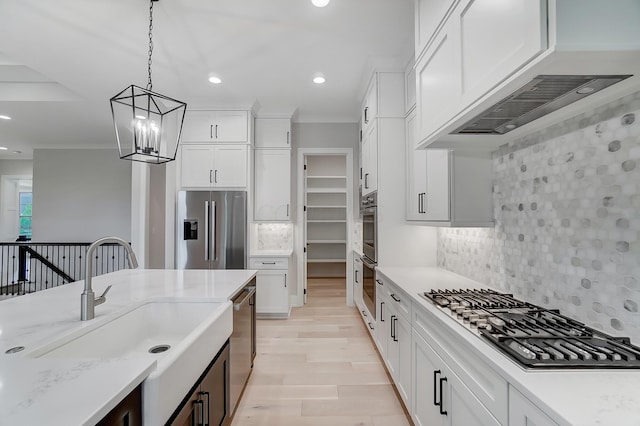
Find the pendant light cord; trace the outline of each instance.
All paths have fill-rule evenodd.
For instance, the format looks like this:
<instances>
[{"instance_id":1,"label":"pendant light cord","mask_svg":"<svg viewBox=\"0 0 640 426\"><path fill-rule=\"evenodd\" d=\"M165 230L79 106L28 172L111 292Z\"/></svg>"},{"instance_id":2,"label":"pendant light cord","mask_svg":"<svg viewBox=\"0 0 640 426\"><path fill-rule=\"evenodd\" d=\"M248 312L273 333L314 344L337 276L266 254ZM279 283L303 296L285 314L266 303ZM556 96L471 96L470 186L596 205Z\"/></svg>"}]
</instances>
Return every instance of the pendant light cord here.
<instances>
[{"instance_id":1,"label":"pendant light cord","mask_svg":"<svg viewBox=\"0 0 640 426\"><path fill-rule=\"evenodd\" d=\"M153 22L153 8L154 0L150 0L149 17L149 34L148 32L149 40L148 66L148 78L146 90L152 91L152 64L153 42L152 38Z\"/></svg>"}]
</instances>

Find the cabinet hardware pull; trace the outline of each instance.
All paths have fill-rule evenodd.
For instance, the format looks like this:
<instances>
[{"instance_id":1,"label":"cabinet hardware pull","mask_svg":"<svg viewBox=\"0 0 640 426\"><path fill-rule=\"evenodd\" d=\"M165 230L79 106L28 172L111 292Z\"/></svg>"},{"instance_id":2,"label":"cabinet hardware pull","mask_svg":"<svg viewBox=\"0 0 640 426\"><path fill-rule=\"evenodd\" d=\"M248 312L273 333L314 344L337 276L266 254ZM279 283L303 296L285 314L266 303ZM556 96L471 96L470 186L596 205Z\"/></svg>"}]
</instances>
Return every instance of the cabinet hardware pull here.
<instances>
[{"instance_id":1,"label":"cabinet hardware pull","mask_svg":"<svg viewBox=\"0 0 640 426\"><path fill-rule=\"evenodd\" d=\"M216 123L215 128L215 138L218 139L218 126Z\"/></svg>"},{"instance_id":2,"label":"cabinet hardware pull","mask_svg":"<svg viewBox=\"0 0 640 426\"><path fill-rule=\"evenodd\" d=\"M358 270L353 271L355 272L355 283L358 283Z\"/></svg>"},{"instance_id":3,"label":"cabinet hardware pull","mask_svg":"<svg viewBox=\"0 0 640 426\"><path fill-rule=\"evenodd\" d=\"M214 170L214 183L218 183L217 180L217 174L218 170L216 170L218 169Z\"/></svg>"},{"instance_id":4,"label":"cabinet hardware pull","mask_svg":"<svg viewBox=\"0 0 640 426\"><path fill-rule=\"evenodd\" d=\"M392 341L396 341L395 336L395 324L394 320L396 317L397 316L393 315L390 318L391 322L390 333L390 337L394 340Z\"/></svg>"},{"instance_id":5,"label":"cabinet hardware pull","mask_svg":"<svg viewBox=\"0 0 640 426\"><path fill-rule=\"evenodd\" d=\"M287 275L285 272L284 277L284 286L286 289L287 285Z\"/></svg>"},{"instance_id":6,"label":"cabinet hardware pull","mask_svg":"<svg viewBox=\"0 0 640 426\"><path fill-rule=\"evenodd\" d=\"M274 262L264 262L263 260L262 264L265 265L274 265L276 264L275 260Z\"/></svg>"},{"instance_id":7,"label":"cabinet hardware pull","mask_svg":"<svg viewBox=\"0 0 640 426\"><path fill-rule=\"evenodd\" d=\"M393 340L396 342L398 342L397 331L397 324L398 318L397 315L394 319L393 326L394 324L394 331Z\"/></svg>"},{"instance_id":8,"label":"cabinet hardware pull","mask_svg":"<svg viewBox=\"0 0 640 426\"><path fill-rule=\"evenodd\" d=\"M291 132L287 131L286 140L286 144L289 145L290 143L290 133Z\"/></svg>"},{"instance_id":9,"label":"cabinet hardware pull","mask_svg":"<svg viewBox=\"0 0 640 426\"><path fill-rule=\"evenodd\" d=\"M434 406L438 406L442 403L437 401L437 376L442 372L439 370L434 370L433 375L433 402Z\"/></svg>"},{"instance_id":10,"label":"cabinet hardware pull","mask_svg":"<svg viewBox=\"0 0 640 426\"><path fill-rule=\"evenodd\" d=\"M447 382L447 378L446 377L442 377L439 381L440 395L440 405L439 403L440 409L440 414L445 416L447 415L447 411L443 409L443 397L442 399L443 391L443 382Z\"/></svg>"},{"instance_id":11,"label":"cabinet hardware pull","mask_svg":"<svg viewBox=\"0 0 640 426\"><path fill-rule=\"evenodd\" d=\"M374 330L374 328L371 323L372 322L368 322L368 325L371 330Z\"/></svg>"},{"instance_id":12,"label":"cabinet hardware pull","mask_svg":"<svg viewBox=\"0 0 640 426\"><path fill-rule=\"evenodd\" d=\"M366 125L369 121L368 116L368 111L369 107L365 107L364 110L364 122Z\"/></svg>"},{"instance_id":13,"label":"cabinet hardware pull","mask_svg":"<svg viewBox=\"0 0 640 426\"><path fill-rule=\"evenodd\" d=\"M203 401L203 406L202 410L203 414L203 425L206 426L210 426L209 420L210 414L210 393L206 391L202 391L198 393L200 394L198 395L204 395L206 398L206 412L205 409L205 405Z\"/></svg>"},{"instance_id":14,"label":"cabinet hardware pull","mask_svg":"<svg viewBox=\"0 0 640 426\"><path fill-rule=\"evenodd\" d=\"M204 419L205 421L204 414L204 403L202 400L198 399L199 400L193 401L194 405L199 405L198 416L199 414L199 419L197 419L196 424L200 426L204 426Z\"/></svg>"},{"instance_id":15,"label":"cabinet hardware pull","mask_svg":"<svg viewBox=\"0 0 640 426\"><path fill-rule=\"evenodd\" d=\"M289 217L289 210L290 206L287 202L286 209L286 217Z\"/></svg>"},{"instance_id":16,"label":"cabinet hardware pull","mask_svg":"<svg viewBox=\"0 0 640 426\"><path fill-rule=\"evenodd\" d=\"M365 189L368 189L369 188L368 183L368 179L369 173L365 173L364 177L365 183Z\"/></svg>"},{"instance_id":17,"label":"cabinet hardware pull","mask_svg":"<svg viewBox=\"0 0 640 426\"><path fill-rule=\"evenodd\" d=\"M213 139L213 125L210 125L210 139Z\"/></svg>"},{"instance_id":18,"label":"cabinet hardware pull","mask_svg":"<svg viewBox=\"0 0 640 426\"><path fill-rule=\"evenodd\" d=\"M376 282L380 285L384 285L384 284L381 280L377 279L376 278Z\"/></svg>"},{"instance_id":19,"label":"cabinet hardware pull","mask_svg":"<svg viewBox=\"0 0 640 426\"><path fill-rule=\"evenodd\" d=\"M213 171L214 170L210 169L210 177L209 175L210 179L210 183L213 183L213 179L212 177Z\"/></svg>"},{"instance_id":20,"label":"cabinet hardware pull","mask_svg":"<svg viewBox=\"0 0 640 426\"><path fill-rule=\"evenodd\" d=\"M385 322L384 317L383 309L384 305L385 302L380 302L380 320L381 322Z\"/></svg>"},{"instance_id":21,"label":"cabinet hardware pull","mask_svg":"<svg viewBox=\"0 0 640 426\"><path fill-rule=\"evenodd\" d=\"M395 294L392 294L390 295L393 300L397 302L401 302L401 299L397 298Z\"/></svg>"},{"instance_id":22,"label":"cabinet hardware pull","mask_svg":"<svg viewBox=\"0 0 640 426\"><path fill-rule=\"evenodd\" d=\"M366 318L367 314L366 311L362 310L363 317L364 315Z\"/></svg>"}]
</instances>

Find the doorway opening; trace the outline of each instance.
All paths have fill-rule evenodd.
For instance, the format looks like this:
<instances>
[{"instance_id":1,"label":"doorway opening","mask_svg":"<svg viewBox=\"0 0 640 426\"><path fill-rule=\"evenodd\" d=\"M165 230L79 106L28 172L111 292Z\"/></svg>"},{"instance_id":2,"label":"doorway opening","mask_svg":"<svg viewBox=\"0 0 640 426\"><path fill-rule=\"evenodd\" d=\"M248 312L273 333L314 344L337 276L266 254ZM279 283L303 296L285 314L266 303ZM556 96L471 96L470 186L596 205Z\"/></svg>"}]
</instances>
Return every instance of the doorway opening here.
<instances>
[{"instance_id":1,"label":"doorway opening","mask_svg":"<svg viewBox=\"0 0 640 426\"><path fill-rule=\"evenodd\" d=\"M352 191L351 166L351 149L339 152L328 149L323 152L310 152L302 153L302 209L301 231L303 248L302 277L304 304L306 301L308 280L312 280L316 289L324 283L328 286L335 286L336 280L346 283L348 265L347 261L350 245Z\"/></svg>"}]
</instances>

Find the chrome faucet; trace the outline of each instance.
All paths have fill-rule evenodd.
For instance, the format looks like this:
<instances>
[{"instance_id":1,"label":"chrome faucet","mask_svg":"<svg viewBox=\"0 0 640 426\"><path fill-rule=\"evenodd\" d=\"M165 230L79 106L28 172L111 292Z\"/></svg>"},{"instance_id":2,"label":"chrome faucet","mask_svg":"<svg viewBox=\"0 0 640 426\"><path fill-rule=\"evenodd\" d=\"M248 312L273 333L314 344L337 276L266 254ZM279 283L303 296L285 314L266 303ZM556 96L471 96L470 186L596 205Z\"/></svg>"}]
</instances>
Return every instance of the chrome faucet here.
<instances>
[{"instance_id":1,"label":"chrome faucet","mask_svg":"<svg viewBox=\"0 0 640 426\"><path fill-rule=\"evenodd\" d=\"M92 262L93 254L96 248L101 245L107 243L118 244L127 250L129 268L134 269L138 267L137 259L129 243L118 237L103 237L93 242L87 250L85 260L85 272L84 289L81 295L81 321L92 320L95 316L95 306L102 304L106 301L106 295L112 286L110 284L100 297L96 298L91 285L93 270Z\"/></svg>"}]
</instances>

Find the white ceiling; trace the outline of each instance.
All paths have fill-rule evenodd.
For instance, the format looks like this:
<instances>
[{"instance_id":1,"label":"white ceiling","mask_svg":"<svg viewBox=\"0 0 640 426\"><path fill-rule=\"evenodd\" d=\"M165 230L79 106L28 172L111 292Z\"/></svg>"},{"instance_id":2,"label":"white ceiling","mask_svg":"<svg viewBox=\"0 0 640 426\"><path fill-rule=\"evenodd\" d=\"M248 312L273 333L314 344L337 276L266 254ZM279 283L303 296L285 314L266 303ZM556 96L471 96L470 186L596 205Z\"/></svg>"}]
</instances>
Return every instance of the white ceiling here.
<instances>
[{"instance_id":1,"label":"white ceiling","mask_svg":"<svg viewBox=\"0 0 640 426\"><path fill-rule=\"evenodd\" d=\"M413 52L413 0L332 0L326 8L315 8L309 0L161 0L154 4L153 90L186 102L192 107L258 106L258 115L292 114L297 122L357 122L364 78L373 67L402 69ZM148 0L0 0L0 115L10 115L12 120L0 120L0 146L8 147L9 151L0 152L0 158L18 158L30 155L33 148L115 146L108 99L130 84L145 86L147 80ZM316 72L323 72L327 81L323 86L311 82ZM212 71L222 78L223 84L213 86L207 79ZM14 150L24 151L23 156L10 153Z\"/></svg>"}]
</instances>

